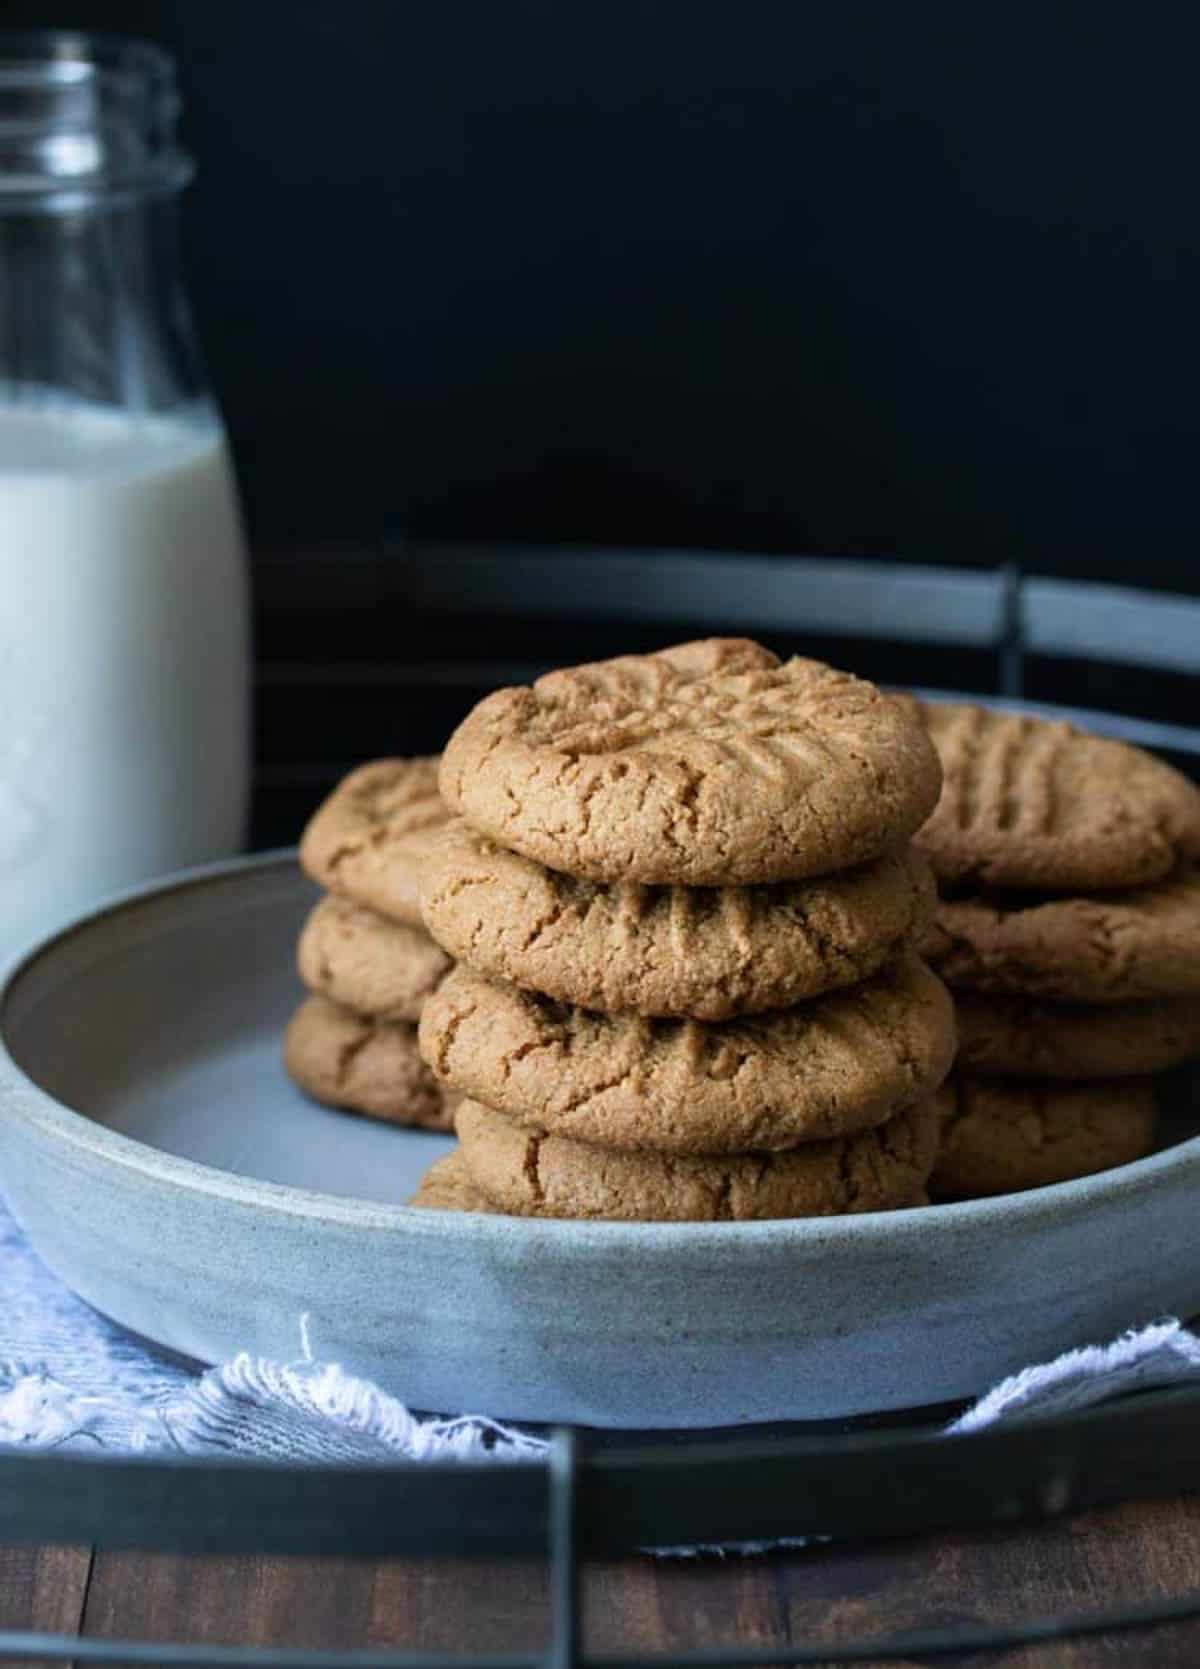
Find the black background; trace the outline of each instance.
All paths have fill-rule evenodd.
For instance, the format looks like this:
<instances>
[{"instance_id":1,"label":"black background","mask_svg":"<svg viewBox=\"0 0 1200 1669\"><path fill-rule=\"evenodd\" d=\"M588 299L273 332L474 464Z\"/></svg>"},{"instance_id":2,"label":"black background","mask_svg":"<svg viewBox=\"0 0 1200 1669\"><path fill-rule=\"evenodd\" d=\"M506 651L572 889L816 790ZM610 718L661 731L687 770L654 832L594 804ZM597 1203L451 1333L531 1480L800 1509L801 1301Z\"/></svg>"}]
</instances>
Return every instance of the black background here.
<instances>
[{"instance_id":1,"label":"black background","mask_svg":"<svg viewBox=\"0 0 1200 1669\"><path fill-rule=\"evenodd\" d=\"M188 268L206 352L232 430L256 542L375 539L388 527L444 536L591 540L874 554L1137 578L1194 590L1197 567L1195 319L1200 287L1195 46L1186 8L648 3L530 0L253 4L248 0L115 0L58 7L7 0L4 21L101 26L158 37L180 54L189 139L202 168L187 205Z\"/></svg>"}]
</instances>

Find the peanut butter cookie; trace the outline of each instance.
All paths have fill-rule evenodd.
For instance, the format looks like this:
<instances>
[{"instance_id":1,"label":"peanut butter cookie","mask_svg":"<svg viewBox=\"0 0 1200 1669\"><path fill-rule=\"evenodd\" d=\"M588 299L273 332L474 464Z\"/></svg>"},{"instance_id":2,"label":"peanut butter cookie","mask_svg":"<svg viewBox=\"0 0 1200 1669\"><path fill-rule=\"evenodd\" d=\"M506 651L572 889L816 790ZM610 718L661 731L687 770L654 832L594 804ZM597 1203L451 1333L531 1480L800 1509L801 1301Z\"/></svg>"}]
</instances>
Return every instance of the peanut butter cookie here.
<instances>
[{"instance_id":1,"label":"peanut butter cookie","mask_svg":"<svg viewBox=\"0 0 1200 1669\"><path fill-rule=\"evenodd\" d=\"M350 773L316 811L302 837L299 860L307 873L327 890L416 928L422 926L417 893L417 870L432 831L445 822L448 815L437 791L438 757L375 760Z\"/></svg>"},{"instance_id":2,"label":"peanut butter cookie","mask_svg":"<svg viewBox=\"0 0 1200 1669\"><path fill-rule=\"evenodd\" d=\"M1138 747L1076 730L1069 724L955 703L913 703L923 715L942 761L944 783L937 807L917 838L944 888L1014 888L1050 892L1089 892L1125 888L1164 879L1181 861L1200 859L1200 790L1178 771Z\"/></svg>"},{"instance_id":3,"label":"peanut butter cookie","mask_svg":"<svg viewBox=\"0 0 1200 1669\"><path fill-rule=\"evenodd\" d=\"M423 869L421 903L428 929L445 949L483 974L593 1010L714 1020L780 1008L868 978L910 937L927 932L936 897L929 866L909 848L862 868L807 882L736 888L653 888L630 882L612 885L576 880L503 848L457 820L438 833Z\"/></svg>"},{"instance_id":4,"label":"peanut butter cookie","mask_svg":"<svg viewBox=\"0 0 1200 1669\"><path fill-rule=\"evenodd\" d=\"M310 996L290 1021L285 1040L285 1067L298 1086L322 1103L401 1125L410 1125L435 1130L452 1130L455 1097L447 1094L421 1060L414 1027L358 1016L320 996Z\"/></svg>"},{"instance_id":5,"label":"peanut butter cookie","mask_svg":"<svg viewBox=\"0 0 1200 1669\"><path fill-rule=\"evenodd\" d=\"M491 1108L467 1099L459 1107L458 1124L463 1156L477 1187L501 1209L514 1215L635 1221L739 1221L891 1210L918 1203L933 1164L938 1138L938 1115L931 1101L919 1103L876 1129L841 1140L814 1142L787 1152L690 1158L653 1152L619 1152L559 1136L530 1132Z\"/></svg>"},{"instance_id":6,"label":"peanut butter cookie","mask_svg":"<svg viewBox=\"0 0 1200 1669\"><path fill-rule=\"evenodd\" d=\"M456 730L446 748L439 782L447 804L487 836L547 866L588 880L659 885L741 885L802 879L866 863L902 845L936 805L941 779L936 755L916 710L849 675L799 657L782 665L765 648L743 639L712 639L550 673L531 686L499 690L481 702Z\"/></svg>"},{"instance_id":7,"label":"peanut butter cookie","mask_svg":"<svg viewBox=\"0 0 1200 1669\"><path fill-rule=\"evenodd\" d=\"M509 985L493 983L459 964L427 1002L419 1025L423 1056L441 1081L503 1112L520 1125L614 1148L690 1155L772 1151L879 1126L901 1107L932 1094L950 1068L955 1044L952 1001L946 988L910 953L869 981L791 1009L718 1023L595 1014Z\"/></svg>"},{"instance_id":8,"label":"peanut butter cookie","mask_svg":"<svg viewBox=\"0 0 1200 1669\"><path fill-rule=\"evenodd\" d=\"M956 1069L966 1074L995 1077L1073 1080L1137 1077L1175 1068L1200 1054L1200 998L1184 998L1101 1007L1050 1003L1019 996L992 996L960 991L955 1002L959 1041Z\"/></svg>"},{"instance_id":9,"label":"peanut butter cookie","mask_svg":"<svg viewBox=\"0 0 1200 1669\"><path fill-rule=\"evenodd\" d=\"M460 1149L456 1149L430 1166L410 1202L412 1206L430 1209L497 1214L498 1210L476 1185L465 1163Z\"/></svg>"},{"instance_id":10,"label":"peanut butter cookie","mask_svg":"<svg viewBox=\"0 0 1200 1669\"><path fill-rule=\"evenodd\" d=\"M311 912L299 940L297 961L300 977L310 989L355 1012L381 1020L416 1023L425 1000L452 966L450 957L424 932L330 893Z\"/></svg>"},{"instance_id":11,"label":"peanut butter cookie","mask_svg":"<svg viewBox=\"0 0 1200 1669\"><path fill-rule=\"evenodd\" d=\"M1075 1179L1141 1158L1152 1150L1157 1114L1151 1084L1140 1079L1074 1085L1017 1083L959 1077L956 1072L936 1098L942 1121L940 1148L928 1191L935 1200L960 1199L1013 1192Z\"/></svg>"},{"instance_id":12,"label":"peanut butter cookie","mask_svg":"<svg viewBox=\"0 0 1200 1669\"><path fill-rule=\"evenodd\" d=\"M1175 996L1200 996L1200 871L1188 869L1155 886L1085 898L1047 899L1000 895L940 901L933 929L922 943L923 952L952 987L996 993L1026 994L1065 1002L1119 1004Z\"/></svg>"}]
</instances>

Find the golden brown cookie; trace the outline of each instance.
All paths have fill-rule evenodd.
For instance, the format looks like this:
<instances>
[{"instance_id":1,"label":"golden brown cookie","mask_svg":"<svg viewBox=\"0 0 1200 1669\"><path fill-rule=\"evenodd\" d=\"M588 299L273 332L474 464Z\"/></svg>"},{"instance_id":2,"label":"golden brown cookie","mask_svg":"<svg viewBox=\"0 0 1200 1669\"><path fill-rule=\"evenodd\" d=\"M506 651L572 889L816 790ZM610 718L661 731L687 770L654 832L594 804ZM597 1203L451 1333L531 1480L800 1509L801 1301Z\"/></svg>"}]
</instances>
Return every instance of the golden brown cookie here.
<instances>
[{"instance_id":1,"label":"golden brown cookie","mask_svg":"<svg viewBox=\"0 0 1200 1669\"><path fill-rule=\"evenodd\" d=\"M498 1214L498 1209L476 1185L459 1149L456 1149L429 1167L410 1203L414 1207L451 1211Z\"/></svg>"},{"instance_id":2,"label":"golden brown cookie","mask_svg":"<svg viewBox=\"0 0 1200 1669\"><path fill-rule=\"evenodd\" d=\"M1091 892L1136 886L1165 878L1181 861L1200 858L1200 789L1166 763L1131 745L1079 731L1069 724L956 703L919 703L942 762L944 782L938 806L917 837L944 889L1018 888L1047 892Z\"/></svg>"},{"instance_id":3,"label":"golden brown cookie","mask_svg":"<svg viewBox=\"0 0 1200 1669\"><path fill-rule=\"evenodd\" d=\"M420 1058L415 1027L376 1021L355 1014L320 996L310 996L293 1015L285 1039L285 1065L292 1078L303 1090L326 1105L362 1113L388 1122L437 1130L451 1130L457 1097L447 1094Z\"/></svg>"},{"instance_id":4,"label":"golden brown cookie","mask_svg":"<svg viewBox=\"0 0 1200 1669\"><path fill-rule=\"evenodd\" d=\"M417 893L418 868L432 832L446 821L448 815L437 788L439 757L375 760L350 773L321 805L305 829L300 846L300 861L308 875L328 890L399 921L418 927L422 926Z\"/></svg>"},{"instance_id":5,"label":"golden brown cookie","mask_svg":"<svg viewBox=\"0 0 1200 1669\"><path fill-rule=\"evenodd\" d=\"M677 1155L775 1151L880 1125L902 1106L931 1094L949 1070L955 1047L952 1002L947 990L916 956L908 954L870 981L792 1009L718 1023L595 1014L504 984L493 983L459 964L427 1002L419 1028L423 1054L440 1080L530 1127L623 1150L650 1148Z\"/></svg>"},{"instance_id":6,"label":"golden brown cookie","mask_svg":"<svg viewBox=\"0 0 1200 1669\"><path fill-rule=\"evenodd\" d=\"M524 1130L503 1114L467 1099L459 1107L458 1126L463 1155L477 1186L501 1209L514 1215L635 1221L738 1221L889 1210L910 1206L919 1198L933 1164L938 1138L938 1116L932 1101L921 1102L878 1128L841 1140L811 1143L787 1152L684 1157L653 1152L619 1152L563 1137Z\"/></svg>"},{"instance_id":7,"label":"golden brown cookie","mask_svg":"<svg viewBox=\"0 0 1200 1669\"><path fill-rule=\"evenodd\" d=\"M322 899L309 916L299 940L297 962L300 977L310 989L355 1012L378 1019L416 1023L426 998L450 969L451 959L423 930L408 926L331 894Z\"/></svg>"},{"instance_id":8,"label":"golden brown cookie","mask_svg":"<svg viewBox=\"0 0 1200 1669\"><path fill-rule=\"evenodd\" d=\"M710 639L643 656L630 656L554 672L529 687L503 689L483 700L457 729L446 748L440 779L446 803L489 837L551 868L596 881L675 885L737 885L801 879L866 863L902 845L936 804L940 780L937 758L916 712L870 685L815 661L795 659L781 666L771 653L745 639Z\"/></svg>"},{"instance_id":9,"label":"golden brown cookie","mask_svg":"<svg viewBox=\"0 0 1200 1669\"><path fill-rule=\"evenodd\" d=\"M1157 1116L1151 1083L1142 1079L1068 1085L961 1078L955 1073L936 1098L942 1120L940 1147L929 1190L933 1200L960 1199L1019 1191L1085 1176L1143 1157L1152 1150Z\"/></svg>"},{"instance_id":10,"label":"golden brown cookie","mask_svg":"<svg viewBox=\"0 0 1200 1669\"><path fill-rule=\"evenodd\" d=\"M1152 887L1082 898L1047 900L1002 895L941 901L934 927L922 944L923 952L952 987L998 993L1026 994L1065 1002L1119 1004L1175 996L1200 996L1200 872L1192 868Z\"/></svg>"},{"instance_id":11,"label":"golden brown cookie","mask_svg":"<svg viewBox=\"0 0 1200 1669\"><path fill-rule=\"evenodd\" d=\"M606 885L567 877L508 850L456 820L439 833L423 868L421 907L430 931L446 950L487 975L594 1010L715 1020L785 1007L873 975L904 941L929 929L935 897L930 869L910 848L860 869L806 882L739 888L652 888L633 883Z\"/></svg>"},{"instance_id":12,"label":"golden brown cookie","mask_svg":"<svg viewBox=\"0 0 1200 1669\"><path fill-rule=\"evenodd\" d=\"M959 1041L957 1069L971 1076L1073 1080L1136 1077L1172 1069L1200 1055L1200 998L1169 999L1104 1007L1049 1003L1030 998L959 992L955 1000Z\"/></svg>"}]
</instances>

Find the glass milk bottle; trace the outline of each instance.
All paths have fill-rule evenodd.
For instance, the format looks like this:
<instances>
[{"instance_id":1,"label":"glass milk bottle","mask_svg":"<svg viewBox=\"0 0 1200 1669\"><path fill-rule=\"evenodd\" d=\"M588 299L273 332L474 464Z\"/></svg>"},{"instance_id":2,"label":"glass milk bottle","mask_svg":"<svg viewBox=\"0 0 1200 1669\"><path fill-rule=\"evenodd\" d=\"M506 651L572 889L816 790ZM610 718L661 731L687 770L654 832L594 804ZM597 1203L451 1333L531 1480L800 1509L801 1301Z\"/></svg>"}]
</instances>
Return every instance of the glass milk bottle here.
<instances>
[{"instance_id":1,"label":"glass milk bottle","mask_svg":"<svg viewBox=\"0 0 1200 1669\"><path fill-rule=\"evenodd\" d=\"M173 135L178 105L172 61L150 45L73 34L0 33L0 959L117 889L179 867L233 853L243 842L248 779L249 689L247 577L236 496L220 418L209 397L193 339L176 247L176 201L192 172Z\"/></svg>"}]
</instances>

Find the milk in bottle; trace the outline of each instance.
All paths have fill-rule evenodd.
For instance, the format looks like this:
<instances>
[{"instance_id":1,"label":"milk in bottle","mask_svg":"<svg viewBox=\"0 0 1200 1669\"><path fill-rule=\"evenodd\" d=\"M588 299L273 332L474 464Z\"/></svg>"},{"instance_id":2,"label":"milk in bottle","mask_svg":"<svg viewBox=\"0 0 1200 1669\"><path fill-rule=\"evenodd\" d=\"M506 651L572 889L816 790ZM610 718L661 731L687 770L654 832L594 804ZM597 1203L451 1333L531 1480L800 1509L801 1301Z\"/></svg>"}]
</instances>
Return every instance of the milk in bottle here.
<instances>
[{"instance_id":1,"label":"milk in bottle","mask_svg":"<svg viewBox=\"0 0 1200 1669\"><path fill-rule=\"evenodd\" d=\"M176 205L193 170L174 140L178 103L172 59L151 45L72 32L0 32L0 961L114 892L182 867L237 852L245 837L249 707L247 586L236 496L220 418L204 383L177 257Z\"/></svg>"},{"instance_id":2,"label":"milk in bottle","mask_svg":"<svg viewBox=\"0 0 1200 1669\"><path fill-rule=\"evenodd\" d=\"M246 630L242 540L229 463L221 430L210 415L142 417L49 396L0 406L0 900L0 955L122 885L237 849L243 835L246 764Z\"/></svg>"}]
</instances>

